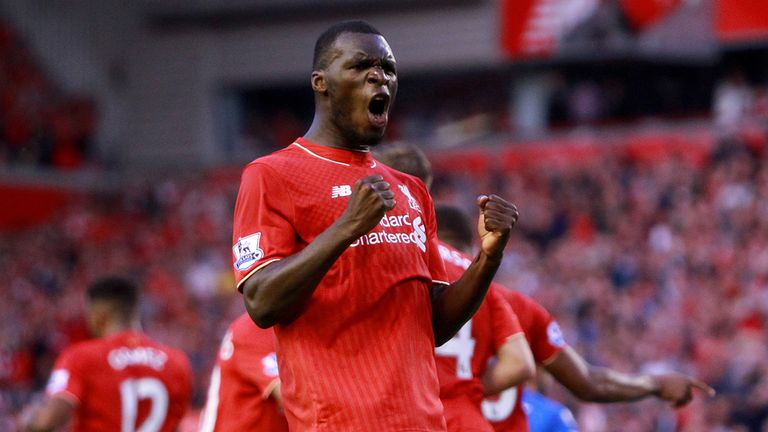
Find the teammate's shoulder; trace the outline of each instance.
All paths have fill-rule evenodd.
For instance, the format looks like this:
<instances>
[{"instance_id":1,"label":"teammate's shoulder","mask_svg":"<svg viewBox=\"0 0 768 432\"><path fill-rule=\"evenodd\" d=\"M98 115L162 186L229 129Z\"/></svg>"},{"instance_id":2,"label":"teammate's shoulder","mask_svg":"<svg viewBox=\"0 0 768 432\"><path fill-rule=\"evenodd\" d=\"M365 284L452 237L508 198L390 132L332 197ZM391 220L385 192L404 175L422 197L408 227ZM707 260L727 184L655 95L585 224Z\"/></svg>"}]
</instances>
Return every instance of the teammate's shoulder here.
<instances>
[{"instance_id":1,"label":"teammate's shoulder","mask_svg":"<svg viewBox=\"0 0 768 432\"><path fill-rule=\"evenodd\" d=\"M446 243L438 240L438 250L444 262L448 264L453 265L465 270L471 265L472 259L470 256Z\"/></svg>"},{"instance_id":2,"label":"teammate's shoulder","mask_svg":"<svg viewBox=\"0 0 768 432\"><path fill-rule=\"evenodd\" d=\"M65 347L60 353L60 357L68 357L77 359L78 361L97 354L104 349L107 345L106 341L102 339L87 339L89 340L80 341L73 343Z\"/></svg>"},{"instance_id":3,"label":"teammate's shoulder","mask_svg":"<svg viewBox=\"0 0 768 432\"><path fill-rule=\"evenodd\" d=\"M420 178L397 170L377 160L376 162L382 170L387 171L390 176L408 186L413 186L417 190L421 190L427 192L426 187Z\"/></svg>"},{"instance_id":4,"label":"teammate's shoulder","mask_svg":"<svg viewBox=\"0 0 768 432\"><path fill-rule=\"evenodd\" d=\"M527 295L519 291L507 288L498 284L494 284L498 292L508 301L513 304L522 306L526 306L539 305L534 299Z\"/></svg>"},{"instance_id":5,"label":"teammate's shoulder","mask_svg":"<svg viewBox=\"0 0 768 432\"><path fill-rule=\"evenodd\" d=\"M253 321L248 314L249 313L244 313L237 318L233 321L229 328L233 333L235 335L263 332L264 330L258 327Z\"/></svg>"},{"instance_id":6,"label":"teammate's shoulder","mask_svg":"<svg viewBox=\"0 0 768 432\"><path fill-rule=\"evenodd\" d=\"M232 333L232 338L234 345L258 345L271 340L274 336L274 332L273 328L263 329L256 325L247 313L237 318L231 325L230 329Z\"/></svg>"}]
</instances>

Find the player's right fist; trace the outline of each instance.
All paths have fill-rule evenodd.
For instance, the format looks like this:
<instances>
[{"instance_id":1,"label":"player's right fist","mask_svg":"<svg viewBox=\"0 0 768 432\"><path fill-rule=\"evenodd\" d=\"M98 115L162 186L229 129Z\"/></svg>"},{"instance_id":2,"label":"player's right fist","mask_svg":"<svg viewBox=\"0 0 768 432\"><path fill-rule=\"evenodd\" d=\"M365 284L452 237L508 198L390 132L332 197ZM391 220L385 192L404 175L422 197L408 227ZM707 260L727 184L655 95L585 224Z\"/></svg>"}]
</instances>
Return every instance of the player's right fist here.
<instances>
[{"instance_id":1,"label":"player's right fist","mask_svg":"<svg viewBox=\"0 0 768 432\"><path fill-rule=\"evenodd\" d=\"M356 182L345 211L342 215L344 222L352 231L355 238L363 235L367 233L376 226L383 217L387 211L391 210L395 205L394 194L390 189L390 184L380 175L372 175L361 179Z\"/></svg>"}]
</instances>

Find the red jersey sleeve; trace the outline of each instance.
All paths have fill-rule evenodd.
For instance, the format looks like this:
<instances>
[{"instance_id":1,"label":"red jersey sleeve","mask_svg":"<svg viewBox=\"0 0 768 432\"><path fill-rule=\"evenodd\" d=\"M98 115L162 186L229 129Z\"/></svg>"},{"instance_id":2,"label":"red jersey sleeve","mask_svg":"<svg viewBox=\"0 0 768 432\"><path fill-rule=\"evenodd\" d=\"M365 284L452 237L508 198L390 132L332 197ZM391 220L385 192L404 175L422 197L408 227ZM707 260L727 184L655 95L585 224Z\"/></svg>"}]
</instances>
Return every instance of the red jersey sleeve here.
<instances>
[{"instance_id":1,"label":"red jersey sleeve","mask_svg":"<svg viewBox=\"0 0 768 432\"><path fill-rule=\"evenodd\" d=\"M251 334L235 333L233 342L235 351L233 359L236 363L236 368L240 376L257 386L262 393L263 398L267 399L278 382L278 366L275 350L274 335L272 330L257 329Z\"/></svg>"},{"instance_id":2,"label":"red jersey sleeve","mask_svg":"<svg viewBox=\"0 0 768 432\"><path fill-rule=\"evenodd\" d=\"M266 164L256 162L250 164L244 169L235 208L233 227L233 263L238 290L243 282L251 275L268 264L288 256L294 253L296 232L293 223L295 219L291 197L275 171Z\"/></svg>"},{"instance_id":3,"label":"red jersey sleeve","mask_svg":"<svg viewBox=\"0 0 768 432\"><path fill-rule=\"evenodd\" d=\"M564 349L566 343L558 324L547 310L542 306L533 300L520 294L519 297L524 303L530 320L528 339L536 363L545 364L552 360L554 356Z\"/></svg>"},{"instance_id":4,"label":"red jersey sleeve","mask_svg":"<svg viewBox=\"0 0 768 432\"><path fill-rule=\"evenodd\" d=\"M509 338L515 335L524 333L517 316L509 305L499 293L497 288L492 285L487 294L487 300L490 308L492 319L494 343L494 352L498 350Z\"/></svg>"},{"instance_id":5,"label":"red jersey sleeve","mask_svg":"<svg viewBox=\"0 0 768 432\"><path fill-rule=\"evenodd\" d=\"M78 356L78 352L74 347L67 349L60 355L55 364L53 370L46 386L46 393L50 396L63 396L68 398L78 405L84 399L85 380L85 376L79 366L82 366L84 361L82 355Z\"/></svg>"},{"instance_id":6,"label":"red jersey sleeve","mask_svg":"<svg viewBox=\"0 0 768 432\"><path fill-rule=\"evenodd\" d=\"M439 246L439 242L437 236L437 226L434 205L434 203L422 183L422 188L426 197L424 202L428 202L428 210L426 216L426 231L428 238L428 260L432 281L436 283L446 284L450 283L440 251Z\"/></svg>"}]
</instances>

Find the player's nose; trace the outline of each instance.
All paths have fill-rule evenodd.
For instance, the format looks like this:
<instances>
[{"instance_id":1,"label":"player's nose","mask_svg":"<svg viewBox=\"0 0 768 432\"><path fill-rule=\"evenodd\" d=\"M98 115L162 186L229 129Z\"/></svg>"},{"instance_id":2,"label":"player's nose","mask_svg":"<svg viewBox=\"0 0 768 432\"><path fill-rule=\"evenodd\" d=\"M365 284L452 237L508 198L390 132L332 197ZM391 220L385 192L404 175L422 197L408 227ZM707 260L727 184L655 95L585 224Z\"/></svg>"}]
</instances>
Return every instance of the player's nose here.
<instances>
[{"instance_id":1,"label":"player's nose","mask_svg":"<svg viewBox=\"0 0 768 432\"><path fill-rule=\"evenodd\" d=\"M368 74L368 82L372 84L384 84L388 83L389 79L388 75L384 71L380 66L376 66L371 68Z\"/></svg>"}]
</instances>

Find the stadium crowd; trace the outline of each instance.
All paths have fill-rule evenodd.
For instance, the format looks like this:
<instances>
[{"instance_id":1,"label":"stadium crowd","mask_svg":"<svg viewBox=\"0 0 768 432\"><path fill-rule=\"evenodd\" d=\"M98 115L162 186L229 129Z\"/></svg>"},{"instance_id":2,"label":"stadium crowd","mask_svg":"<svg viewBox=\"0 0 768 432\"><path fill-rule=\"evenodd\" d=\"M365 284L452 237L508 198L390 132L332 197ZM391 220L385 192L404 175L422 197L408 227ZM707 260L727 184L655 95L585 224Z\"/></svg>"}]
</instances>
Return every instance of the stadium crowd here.
<instances>
[{"instance_id":1,"label":"stadium crowd","mask_svg":"<svg viewBox=\"0 0 768 432\"><path fill-rule=\"evenodd\" d=\"M654 159L633 159L623 152L606 152L587 162L493 171L487 176L473 176L459 170L437 172L435 200L469 206L474 193L491 185L520 204L522 217L497 281L534 297L558 318L569 342L591 362L622 370L656 371L681 370L699 377L719 390L715 399L698 398L688 407L676 412L655 401L613 406L580 405L560 388L549 388L550 395L571 405L584 430L665 431L760 431L768 427L768 331L768 153L763 146L733 138L721 141L701 159L670 155ZM233 289L230 253L231 215L238 182L236 175L215 173L194 182L171 180L135 185L114 196L90 196L73 205L49 224L20 232L2 233L0 265L6 275L1 286L6 301L0 302L0 366L2 429L8 430L21 406L40 392L56 354L67 344L86 337L81 298L86 282L106 272L124 271L137 276L147 293L142 308L147 333L188 353L195 371L195 407L203 404L207 378L221 337L227 325L243 311L241 297Z\"/></svg>"},{"instance_id":2,"label":"stadium crowd","mask_svg":"<svg viewBox=\"0 0 768 432\"><path fill-rule=\"evenodd\" d=\"M12 25L0 20L0 167L7 165L17 166L50 167L57 169L78 169L94 156L92 142L96 121L96 112L94 104L89 98L68 94L56 85L39 65L31 47Z\"/></svg>"}]
</instances>

